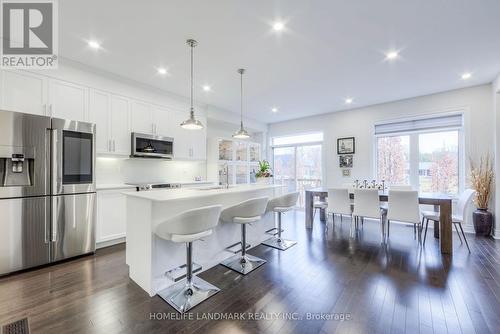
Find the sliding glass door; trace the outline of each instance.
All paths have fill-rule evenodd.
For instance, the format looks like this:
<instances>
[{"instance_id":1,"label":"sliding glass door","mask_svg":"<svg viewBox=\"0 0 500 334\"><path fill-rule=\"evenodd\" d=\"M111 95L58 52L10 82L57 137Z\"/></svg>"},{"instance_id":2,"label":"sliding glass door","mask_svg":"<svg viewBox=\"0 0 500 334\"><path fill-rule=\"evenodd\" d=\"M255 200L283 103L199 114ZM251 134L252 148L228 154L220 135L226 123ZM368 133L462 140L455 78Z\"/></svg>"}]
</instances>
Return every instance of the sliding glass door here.
<instances>
[{"instance_id":1,"label":"sliding glass door","mask_svg":"<svg viewBox=\"0 0 500 334\"><path fill-rule=\"evenodd\" d=\"M273 147L273 158L275 183L286 185L288 192L296 191L300 192L299 200L297 204L300 207L304 207L305 190L309 188L318 187L322 185L322 143L307 143Z\"/></svg>"}]
</instances>

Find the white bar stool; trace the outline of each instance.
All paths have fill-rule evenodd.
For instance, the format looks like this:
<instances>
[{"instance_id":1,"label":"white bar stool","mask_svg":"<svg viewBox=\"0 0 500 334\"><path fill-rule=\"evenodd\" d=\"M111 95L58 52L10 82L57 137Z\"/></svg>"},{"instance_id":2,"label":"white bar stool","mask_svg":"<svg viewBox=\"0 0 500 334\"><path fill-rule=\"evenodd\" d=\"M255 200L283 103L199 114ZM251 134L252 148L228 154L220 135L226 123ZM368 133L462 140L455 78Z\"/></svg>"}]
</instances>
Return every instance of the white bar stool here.
<instances>
[{"instance_id":1,"label":"white bar stool","mask_svg":"<svg viewBox=\"0 0 500 334\"><path fill-rule=\"evenodd\" d=\"M225 248L229 250L237 244L241 244L241 253L224 260L221 264L235 271L245 275L249 273L267 262L266 260L247 254L245 250L251 246L246 244L246 225L251 223L258 222L265 212L268 201L268 197L261 197L244 201L236 205L229 207L222 211L221 215L221 219L223 222L239 224L241 225L241 241Z\"/></svg>"},{"instance_id":2,"label":"white bar stool","mask_svg":"<svg viewBox=\"0 0 500 334\"><path fill-rule=\"evenodd\" d=\"M269 201L267 207L267 211L272 211L278 214L278 218L277 237L273 237L266 240L261 244L282 250L285 250L291 247L297 243L296 241L286 240L281 238L282 229L281 225L282 221L281 218L283 213L292 210L296 204L300 192L295 192L280 196L275 198ZM269 232L275 230L276 228L266 231Z\"/></svg>"},{"instance_id":3,"label":"white bar stool","mask_svg":"<svg viewBox=\"0 0 500 334\"><path fill-rule=\"evenodd\" d=\"M219 221L222 205L213 205L185 211L159 224L155 229L155 234L160 238L178 243L186 243L186 278L171 286L159 292L158 295L179 312L182 313L186 312L213 295L220 291L220 289L196 276L193 276L192 246L192 242L208 236L212 234L212 229L216 227Z\"/></svg>"}]
</instances>

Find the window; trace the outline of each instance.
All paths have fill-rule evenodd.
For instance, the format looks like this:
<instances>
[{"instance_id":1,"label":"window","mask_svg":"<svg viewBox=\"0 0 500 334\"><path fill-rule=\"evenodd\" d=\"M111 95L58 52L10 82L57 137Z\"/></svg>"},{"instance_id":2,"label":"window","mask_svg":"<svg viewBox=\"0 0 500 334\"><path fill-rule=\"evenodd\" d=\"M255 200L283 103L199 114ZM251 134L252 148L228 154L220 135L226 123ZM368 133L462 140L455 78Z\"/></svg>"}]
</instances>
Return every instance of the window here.
<instances>
[{"instance_id":1,"label":"window","mask_svg":"<svg viewBox=\"0 0 500 334\"><path fill-rule=\"evenodd\" d=\"M322 183L322 147L323 133L313 133L309 134L283 137L276 137L272 139L273 147L273 167L275 183L286 185L289 192L298 191L301 193L299 197L298 206L303 207L304 195L305 189L313 187L319 187Z\"/></svg>"},{"instance_id":2,"label":"window","mask_svg":"<svg viewBox=\"0 0 500 334\"><path fill-rule=\"evenodd\" d=\"M459 131L456 130L452 131L448 131L418 134L419 160L419 190L425 192L435 192L455 194L459 193Z\"/></svg>"},{"instance_id":3,"label":"window","mask_svg":"<svg viewBox=\"0 0 500 334\"><path fill-rule=\"evenodd\" d=\"M461 142L462 126L462 115L457 115L445 116L392 123L380 124L375 126L376 142L376 171L378 180L385 180L387 184L403 184L412 185L414 189L424 192L432 192L452 194L458 194L460 190L460 168L463 155Z\"/></svg>"},{"instance_id":4,"label":"window","mask_svg":"<svg viewBox=\"0 0 500 334\"><path fill-rule=\"evenodd\" d=\"M385 180L387 184L403 184L410 185L410 165L409 158L410 154L409 135L403 135L401 136L397 136L377 137L377 172L379 180Z\"/></svg>"}]
</instances>

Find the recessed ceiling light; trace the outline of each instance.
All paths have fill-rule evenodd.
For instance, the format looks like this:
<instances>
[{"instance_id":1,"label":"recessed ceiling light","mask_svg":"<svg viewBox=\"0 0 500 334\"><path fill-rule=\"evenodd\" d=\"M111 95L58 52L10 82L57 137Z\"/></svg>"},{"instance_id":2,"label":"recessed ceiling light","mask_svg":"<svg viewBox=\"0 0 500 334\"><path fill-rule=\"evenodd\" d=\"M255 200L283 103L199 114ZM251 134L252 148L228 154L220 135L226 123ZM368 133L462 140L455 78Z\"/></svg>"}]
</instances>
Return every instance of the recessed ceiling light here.
<instances>
[{"instance_id":1,"label":"recessed ceiling light","mask_svg":"<svg viewBox=\"0 0 500 334\"><path fill-rule=\"evenodd\" d=\"M472 73L466 72L468 73L463 73L461 76L462 79L465 80L466 80L472 77Z\"/></svg>"},{"instance_id":2,"label":"recessed ceiling light","mask_svg":"<svg viewBox=\"0 0 500 334\"><path fill-rule=\"evenodd\" d=\"M165 68L158 68L157 70L158 74L165 75L167 74L167 69Z\"/></svg>"},{"instance_id":3,"label":"recessed ceiling light","mask_svg":"<svg viewBox=\"0 0 500 334\"><path fill-rule=\"evenodd\" d=\"M275 113L276 112L278 112L278 108L274 107L270 110Z\"/></svg>"},{"instance_id":4,"label":"recessed ceiling light","mask_svg":"<svg viewBox=\"0 0 500 334\"><path fill-rule=\"evenodd\" d=\"M346 98L345 100L345 104L351 104L353 102L353 98Z\"/></svg>"},{"instance_id":5,"label":"recessed ceiling light","mask_svg":"<svg viewBox=\"0 0 500 334\"><path fill-rule=\"evenodd\" d=\"M91 47L91 48L96 50L101 48L100 42L99 44L98 42L94 40L90 40L89 42L88 40L88 46Z\"/></svg>"},{"instance_id":6,"label":"recessed ceiling light","mask_svg":"<svg viewBox=\"0 0 500 334\"><path fill-rule=\"evenodd\" d=\"M277 22L274 22L272 26L273 30L277 31L281 31L284 30L285 26L285 24L284 23L280 21L275 21Z\"/></svg>"},{"instance_id":7,"label":"recessed ceiling light","mask_svg":"<svg viewBox=\"0 0 500 334\"><path fill-rule=\"evenodd\" d=\"M211 87L209 85L205 85L202 87L205 92L207 92L211 91Z\"/></svg>"},{"instance_id":8,"label":"recessed ceiling light","mask_svg":"<svg viewBox=\"0 0 500 334\"><path fill-rule=\"evenodd\" d=\"M391 60L393 60L399 57L399 52L397 51L391 51L387 53L386 54L386 59Z\"/></svg>"}]
</instances>

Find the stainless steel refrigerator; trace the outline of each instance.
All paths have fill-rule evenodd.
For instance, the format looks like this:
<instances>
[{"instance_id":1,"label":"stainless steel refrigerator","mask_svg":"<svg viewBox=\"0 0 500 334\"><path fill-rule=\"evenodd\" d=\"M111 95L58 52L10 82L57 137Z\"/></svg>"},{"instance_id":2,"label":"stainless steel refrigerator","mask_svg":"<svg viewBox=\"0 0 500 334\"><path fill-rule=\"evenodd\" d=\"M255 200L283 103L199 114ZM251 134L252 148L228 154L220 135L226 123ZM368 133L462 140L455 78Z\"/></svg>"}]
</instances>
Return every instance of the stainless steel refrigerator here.
<instances>
[{"instance_id":1,"label":"stainless steel refrigerator","mask_svg":"<svg viewBox=\"0 0 500 334\"><path fill-rule=\"evenodd\" d=\"M0 275L61 260L95 251L96 194L95 189L95 124L0 110Z\"/></svg>"}]
</instances>

